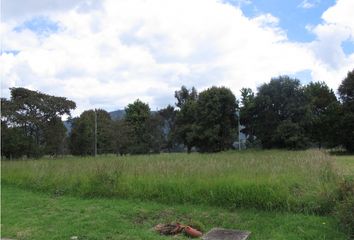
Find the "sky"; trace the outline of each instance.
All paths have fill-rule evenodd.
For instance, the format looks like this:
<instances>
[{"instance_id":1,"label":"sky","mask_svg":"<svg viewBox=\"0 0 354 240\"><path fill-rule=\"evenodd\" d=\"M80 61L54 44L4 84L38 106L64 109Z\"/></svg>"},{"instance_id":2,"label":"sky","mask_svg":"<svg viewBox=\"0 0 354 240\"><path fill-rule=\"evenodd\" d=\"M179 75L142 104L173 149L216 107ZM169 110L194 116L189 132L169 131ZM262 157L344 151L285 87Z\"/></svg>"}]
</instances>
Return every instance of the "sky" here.
<instances>
[{"instance_id":1,"label":"sky","mask_svg":"<svg viewBox=\"0 0 354 240\"><path fill-rule=\"evenodd\" d=\"M258 86L269 81L273 77L287 75L300 79L303 85L311 81L324 81L335 91L348 72L354 68L354 0L151 0L1 0L1 20L0 24L1 44L0 66L1 74L1 97L10 98L10 87L23 87L58 96L63 96L76 102L78 108L73 111L73 115L77 116L85 110L96 108L112 111L123 108L138 98L149 104L153 111L175 103L174 92L184 85L189 88L195 86L199 92L213 86L224 86L230 88L238 98L241 87L248 87L256 91Z\"/></svg>"}]
</instances>

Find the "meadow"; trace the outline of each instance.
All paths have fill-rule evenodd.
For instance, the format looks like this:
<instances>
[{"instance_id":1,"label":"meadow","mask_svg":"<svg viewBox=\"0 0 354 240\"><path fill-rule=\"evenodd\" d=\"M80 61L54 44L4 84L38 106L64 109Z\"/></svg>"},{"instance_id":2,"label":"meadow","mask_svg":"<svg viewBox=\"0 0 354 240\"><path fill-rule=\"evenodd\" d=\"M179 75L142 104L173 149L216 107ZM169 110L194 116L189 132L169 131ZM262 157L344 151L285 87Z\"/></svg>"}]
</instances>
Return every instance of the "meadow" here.
<instances>
[{"instance_id":1,"label":"meadow","mask_svg":"<svg viewBox=\"0 0 354 240\"><path fill-rule=\"evenodd\" d=\"M83 197L110 197L124 199L132 199L171 204L189 203L221 207L226 209L249 208L307 213L325 214L331 212L337 197L336 190L337 182L339 178L333 158L324 152L315 150L294 152L274 150L264 151L225 152L216 154L182 153L163 154L132 156L100 156L96 158L90 157L66 157L54 159L27 160L17 161L2 161L2 184L50 193L57 196L68 195Z\"/></svg>"}]
</instances>

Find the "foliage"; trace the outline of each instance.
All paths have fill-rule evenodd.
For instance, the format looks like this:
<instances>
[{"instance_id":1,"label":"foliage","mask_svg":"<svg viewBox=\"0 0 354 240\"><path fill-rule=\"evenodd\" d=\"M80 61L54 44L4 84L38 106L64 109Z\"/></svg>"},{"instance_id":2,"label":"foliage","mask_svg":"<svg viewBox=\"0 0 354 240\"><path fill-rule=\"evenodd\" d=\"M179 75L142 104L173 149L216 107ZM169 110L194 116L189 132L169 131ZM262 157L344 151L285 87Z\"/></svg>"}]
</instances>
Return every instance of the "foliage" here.
<instances>
[{"instance_id":1,"label":"foliage","mask_svg":"<svg viewBox=\"0 0 354 240\"><path fill-rule=\"evenodd\" d=\"M244 128L240 131L246 135L249 142L253 142L255 137L255 132L253 124L252 125L253 119L253 114L255 106L255 95L251 88L242 88L241 91L241 98L240 119L240 123L243 127Z\"/></svg>"},{"instance_id":2,"label":"foliage","mask_svg":"<svg viewBox=\"0 0 354 240\"><path fill-rule=\"evenodd\" d=\"M66 133L66 129L62 121L59 117L56 117L45 123L43 127L43 133L45 141L45 151L47 154L54 155L64 154L65 143Z\"/></svg>"},{"instance_id":3,"label":"foliage","mask_svg":"<svg viewBox=\"0 0 354 240\"><path fill-rule=\"evenodd\" d=\"M163 148L168 150L168 152L171 152L175 147L177 143L176 142L174 134L175 134L176 119L176 115L177 113L174 107L170 105L169 105L165 108L161 109L158 113L160 116L162 121L163 129Z\"/></svg>"},{"instance_id":4,"label":"foliage","mask_svg":"<svg viewBox=\"0 0 354 240\"><path fill-rule=\"evenodd\" d=\"M307 135L312 141L317 144L320 149L323 146L330 146L334 144L333 138L336 133L336 127L337 121L336 117L339 110L339 103L333 91L323 82L312 82L305 86L304 90L309 106L311 113L311 120L307 126L305 127Z\"/></svg>"},{"instance_id":5,"label":"foliage","mask_svg":"<svg viewBox=\"0 0 354 240\"><path fill-rule=\"evenodd\" d=\"M192 148L196 143L196 113L198 94L194 87L189 91L185 86L181 86L181 90L175 92L175 96L177 100L176 106L180 109L177 111L176 120L175 132L174 132L177 142L182 144L187 147L187 152L190 153Z\"/></svg>"},{"instance_id":6,"label":"foliage","mask_svg":"<svg viewBox=\"0 0 354 240\"><path fill-rule=\"evenodd\" d=\"M338 91L341 99L343 103L345 109L350 111L353 112L354 112L354 68L352 71L348 72L347 77L344 79L339 87Z\"/></svg>"},{"instance_id":7,"label":"foliage","mask_svg":"<svg viewBox=\"0 0 354 240\"><path fill-rule=\"evenodd\" d=\"M53 96L23 88L11 88L11 100L1 99L2 113L1 119L3 127L5 124L9 130L4 132L4 134L10 134L10 132L16 132L16 138L22 145L27 145L22 148L18 148L19 152L14 152L15 149L12 147L14 138L7 136L3 137L8 140L3 142L4 144L4 151L2 151L2 156L6 151L8 155L19 157L23 155L27 155L27 157L39 157L45 153L52 154L57 154L65 134L66 129L63 128L60 117L65 114L70 116L70 110L75 109L76 105L73 101L67 100L66 98ZM46 133L51 132L52 136L49 138ZM9 129L18 129L13 131Z\"/></svg>"},{"instance_id":8,"label":"foliage","mask_svg":"<svg viewBox=\"0 0 354 240\"><path fill-rule=\"evenodd\" d=\"M236 128L237 124L236 117L236 112L237 104L236 99L231 90L224 87L212 87L200 93L196 106L196 124L197 126L195 131L196 145L199 151L204 152L216 152L226 150L231 148L236 136Z\"/></svg>"},{"instance_id":9,"label":"foliage","mask_svg":"<svg viewBox=\"0 0 354 240\"><path fill-rule=\"evenodd\" d=\"M95 143L95 116L97 113L97 153L108 153L113 152L113 144L112 125L112 121L109 114L104 110L98 109L96 110L91 110L85 111L81 114L79 118L73 119L72 130L70 136L70 147L72 155L94 155Z\"/></svg>"},{"instance_id":10,"label":"foliage","mask_svg":"<svg viewBox=\"0 0 354 240\"><path fill-rule=\"evenodd\" d=\"M257 95L254 100L251 92L244 90L243 98L244 106L241 111L247 119L243 122L249 134L250 133L254 132L254 135L261 141L264 148L293 148L294 134L280 133L281 129L288 131L290 128L281 126L284 120L290 122L297 124L296 128L300 129L301 132L306 124L308 124L310 115L306 102L306 98L302 87L299 80L290 78L286 76L282 76L272 79L269 83L261 85L258 89ZM279 137L275 136L280 134L282 135L281 141L279 141ZM288 137L293 139L284 139L284 137Z\"/></svg>"},{"instance_id":11,"label":"foliage","mask_svg":"<svg viewBox=\"0 0 354 240\"><path fill-rule=\"evenodd\" d=\"M340 134L341 136L339 140L342 145L350 152L354 152L354 69L350 72L348 72L347 76L342 82L338 90L340 97L342 101L343 115L342 115L339 127Z\"/></svg>"},{"instance_id":12,"label":"foliage","mask_svg":"<svg viewBox=\"0 0 354 240\"><path fill-rule=\"evenodd\" d=\"M112 128L113 134L113 140L114 152L117 154L124 155L128 153L129 153L129 148L133 143L133 130L130 126L128 122L126 120L122 119L123 120L117 120L113 122L113 130Z\"/></svg>"},{"instance_id":13,"label":"foliage","mask_svg":"<svg viewBox=\"0 0 354 240\"><path fill-rule=\"evenodd\" d=\"M180 90L176 91L175 92L175 97L177 100L176 106L181 109L186 103L190 101L194 101L197 100L198 96L197 90L193 87L190 90L188 89L184 86L182 86Z\"/></svg>"},{"instance_id":14,"label":"foliage","mask_svg":"<svg viewBox=\"0 0 354 240\"><path fill-rule=\"evenodd\" d=\"M132 130L132 138L133 140L131 145L129 148L129 152L133 154L142 154L152 152L156 153L160 151L161 144L162 140L162 122L158 116L151 116L150 108L148 104L142 102L138 99L133 103L128 105L125 109L126 113L125 120L129 125Z\"/></svg>"},{"instance_id":15,"label":"foliage","mask_svg":"<svg viewBox=\"0 0 354 240\"><path fill-rule=\"evenodd\" d=\"M290 120L283 120L277 127L273 136L272 140L276 145L277 146L281 148L286 148L290 150L303 149L307 148L307 142L308 142L303 129L299 126L299 124L291 122Z\"/></svg>"}]
</instances>

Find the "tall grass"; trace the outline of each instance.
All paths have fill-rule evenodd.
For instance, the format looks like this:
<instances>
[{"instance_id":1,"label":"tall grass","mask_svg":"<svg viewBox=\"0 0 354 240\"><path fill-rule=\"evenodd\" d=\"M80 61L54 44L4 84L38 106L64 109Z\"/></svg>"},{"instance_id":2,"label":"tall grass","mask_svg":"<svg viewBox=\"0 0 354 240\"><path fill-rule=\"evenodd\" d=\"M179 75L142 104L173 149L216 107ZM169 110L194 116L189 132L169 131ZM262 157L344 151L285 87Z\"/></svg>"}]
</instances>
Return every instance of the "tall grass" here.
<instances>
[{"instance_id":1,"label":"tall grass","mask_svg":"<svg viewBox=\"0 0 354 240\"><path fill-rule=\"evenodd\" d=\"M199 203L230 208L237 207L249 207L269 210L274 209L301 212L310 212L325 213L331 211L335 200L336 173L333 169L331 157L320 151L313 150L296 152L280 151L260 151L228 152L213 154L188 154L180 153L121 157L111 156L101 156L97 158L87 157L67 157L60 159L50 159L2 162L2 183L44 191L49 191L55 194L70 194L89 197L111 197L130 198L172 203Z\"/></svg>"}]
</instances>

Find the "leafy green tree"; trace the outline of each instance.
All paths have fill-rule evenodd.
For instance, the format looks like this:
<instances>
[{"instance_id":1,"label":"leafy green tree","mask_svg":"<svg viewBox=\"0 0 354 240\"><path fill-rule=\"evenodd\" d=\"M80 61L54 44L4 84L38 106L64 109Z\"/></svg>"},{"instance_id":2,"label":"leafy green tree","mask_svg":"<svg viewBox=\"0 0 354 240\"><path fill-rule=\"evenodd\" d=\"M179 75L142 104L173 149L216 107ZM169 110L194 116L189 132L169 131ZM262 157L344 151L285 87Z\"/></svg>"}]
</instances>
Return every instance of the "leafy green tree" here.
<instances>
[{"instance_id":1,"label":"leafy green tree","mask_svg":"<svg viewBox=\"0 0 354 240\"><path fill-rule=\"evenodd\" d=\"M133 103L128 105L125 109L126 113L125 120L131 128L133 133L133 143L129 148L129 152L133 154L142 154L152 152L159 152L161 147L162 137L162 123L158 117L159 116L152 116L149 105L142 102L138 99Z\"/></svg>"},{"instance_id":2,"label":"leafy green tree","mask_svg":"<svg viewBox=\"0 0 354 240\"><path fill-rule=\"evenodd\" d=\"M342 145L350 152L354 152L354 69L350 72L348 72L347 76L342 82L338 90L342 104L342 116L340 120L340 125L339 131L341 136L339 140Z\"/></svg>"},{"instance_id":3,"label":"leafy green tree","mask_svg":"<svg viewBox=\"0 0 354 240\"><path fill-rule=\"evenodd\" d=\"M163 133L163 127L164 125L162 117L158 114L154 114L152 115L151 115L146 124L149 142L149 151L155 153L159 153L162 147L163 143L164 134Z\"/></svg>"},{"instance_id":4,"label":"leafy green tree","mask_svg":"<svg viewBox=\"0 0 354 240\"><path fill-rule=\"evenodd\" d=\"M165 108L160 110L158 113L161 118L162 123L163 137L163 148L167 149L169 152L175 147L176 143L174 133L175 135L176 115L177 113L174 107L170 105L169 105Z\"/></svg>"},{"instance_id":5,"label":"leafy green tree","mask_svg":"<svg viewBox=\"0 0 354 240\"><path fill-rule=\"evenodd\" d=\"M236 136L237 125L236 110L238 107L235 96L230 89L223 87L212 87L200 93L196 105L196 145L199 151L204 152L216 152L226 150L231 148Z\"/></svg>"},{"instance_id":6,"label":"leafy green tree","mask_svg":"<svg viewBox=\"0 0 354 240\"><path fill-rule=\"evenodd\" d=\"M129 149L132 144L134 143L133 140L134 135L133 130L129 123L125 120L123 119L121 120L117 120L113 122L113 142L114 150L116 154L124 155L129 153Z\"/></svg>"},{"instance_id":7,"label":"leafy green tree","mask_svg":"<svg viewBox=\"0 0 354 240\"><path fill-rule=\"evenodd\" d=\"M241 98L240 119L240 123L243 127L244 128L240 131L245 134L248 142L253 143L255 139L255 131L252 124L253 118L253 114L255 106L255 95L251 88L242 88L241 91Z\"/></svg>"},{"instance_id":8,"label":"leafy green tree","mask_svg":"<svg viewBox=\"0 0 354 240\"><path fill-rule=\"evenodd\" d=\"M133 103L128 105L125 109L126 114L125 119L133 130L133 144L130 146L129 151L134 154L143 154L149 152L149 141L150 141L147 130L147 122L150 117L150 108L148 104L144 103L138 99Z\"/></svg>"},{"instance_id":9,"label":"leafy green tree","mask_svg":"<svg viewBox=\"0 0 354 240\"><path fill-rule=\"evenodd\" d=\"M281 77L271 79L270 82L259 87L257 95L254 100L254 105L249 113L252 120L246 123L246 127L254 130L254 133L257 138L261 140L262 146L265 148L275 148L288 147L284 138L282 142L278 141L279 138L274 137L275 131L283 121L289 121L298 125L298 126L302 132L303 130L310 120L310 113L304 91L299 80L290 78L287 76L279 76ZM283 136L291 136L286 134ZM304 142L307 139L303 139Z\"/></svg>"},{"instance_id":10,"label":"leafy green tree","mask_svg":"<svg viewBox=\"0 0 354 240\"><path fill-rule=\"evenodd\" d=\"M333 91L323 82L310 82L304 89L305 94L307 98L308 103L311 114L311 119L306 129L307 135L311 140L311 141L316 143L320 149L324 145L329 146L333 143L332 139L335 134L335 129L334 127L338 121L332 117L337 111L339 107L339 103Z\"/></svg>"},{"instance_id":11,"label":"leafy green tree","mask_svg":"<svg viewBox=\"0 0 354 240\"><path fill-rule=\"evenodd\" d=\"M306 136L305 137L305 132L303 128L297 123L295 123L290 120L283 120L277 127L272 137L274 138L272 140L278 148L286 148L290 150L305 149L308 145L308 140Z\"/></svg>"},{"instance_id":12,"label":"leafy green tree","mask_svg":"<svg viewBox=\"0 0 354 240\"><path fill-rule=\"evenodd\" d=\"M22 136L26 139L20 142L27 142L26 153L20 152L30 157L39 157L48 151L49 154L56 154L48 150L53 148L47 148L45 147L53 143L47 143L48 139L45 136L45 131L48 131L49 123L55 121L65 114L70 115L70 111L76 107L75 103L63 97L58 97L45 94L40 92L29 90L25 88L10 88L11 96L10 100L2 99L2 104L5 108L4 114L1 118L3 123L9 128L19 128L23 132ZM57 128L58 131L62 131L56 136L63 134L64 129Z\"/></svg>"},{"instance_id":13,"label":"leafy green tree","mask_svg":"<svg viewBox=\"0 0 354 240\"><path fill-rule=\"evenodd\" d=\"M175 97L177 101L176 105L179 109L176 114L176 123L175 128L173 133L177 143L180 143L187 147L187 152L190 153L193 147L196 143L196 111L198 95L196 89L193 87L190 91L184 86L182 86L180 91L175 91Z\"/></svg>"},{"instance_id":14,"label":"leafy green tree","mask_svg":"<svg viewBox=\"0 0 354 240\"><path fill-rule=\"evenodd\" d=\"M73 119L72 130L70 136L70 147L72 154L77 155L94 155L95 143L95 116L97 113L97 150L98 154L103 154L113 152L113 144L112 121L108 112L101 109L91 110L85 111L81 114L79 118Z\"/></svg>"},{"instance_id":15,"label":"leafy green tree","mask_svg":"<svg viewBox=\"0 0 354 240\"><path fill-rule=\"evenodd\" d=\"M79 116L81 117L73 118L72 121L72 127L69 139L69 144L70 152L74 155L79 155L83 156L90 155L94 155L94 121L88 112L84 112Z\"/></svg>"},{"instance_id":16,"label":"leafy green tree","mask_svg":"<svg viewBox=\"0 0 354 240\"><path fill-rule=\"evenodd\" d=\"M198 97L198 94L195 88L193 86L190 90L188 89L184 86L182 86L180 90L176 91L175 92L175 97L177 100L176 106L181 109L188 101L196 101Z\"/></svg>"},{"instance_id":17,"label":"leafy green tree","mask_svg":"<svg viewBox=\"0 0 354 240\"><path fill-rule=\"evenodd\" d=\"M347 111L354 112L354 68L352 71L348 72L347 77L344 79L339 87L338 92L342 101L344 109Z\"/></svg>"},{"instance_id":18,"label":"leafy green tree","mask_svg":"<svg viewBox=\"0 0 354 240\"><path fill-rule=\"evenodd\" d=\"M43 128L43 132L45 144L45 151L47 154L54 155L64 154L65 141L66 135L66 129L62 121L59 117L55 117L50 120L44 124Z\"/></svg>"},{"instance_id":19,"label":"leafy green tree","mask_svg":"<svg viewBox=\"0 0 354 240\"><path fill-rule=\"evenodd\" d=\"M28 136L26 136L24 129L20 127L9 127L3 122L1 122L1 155L4 156L9 159L15 159L27 154L29 150L29 144L31 140Z\"/></svg>"}]
</instances>

